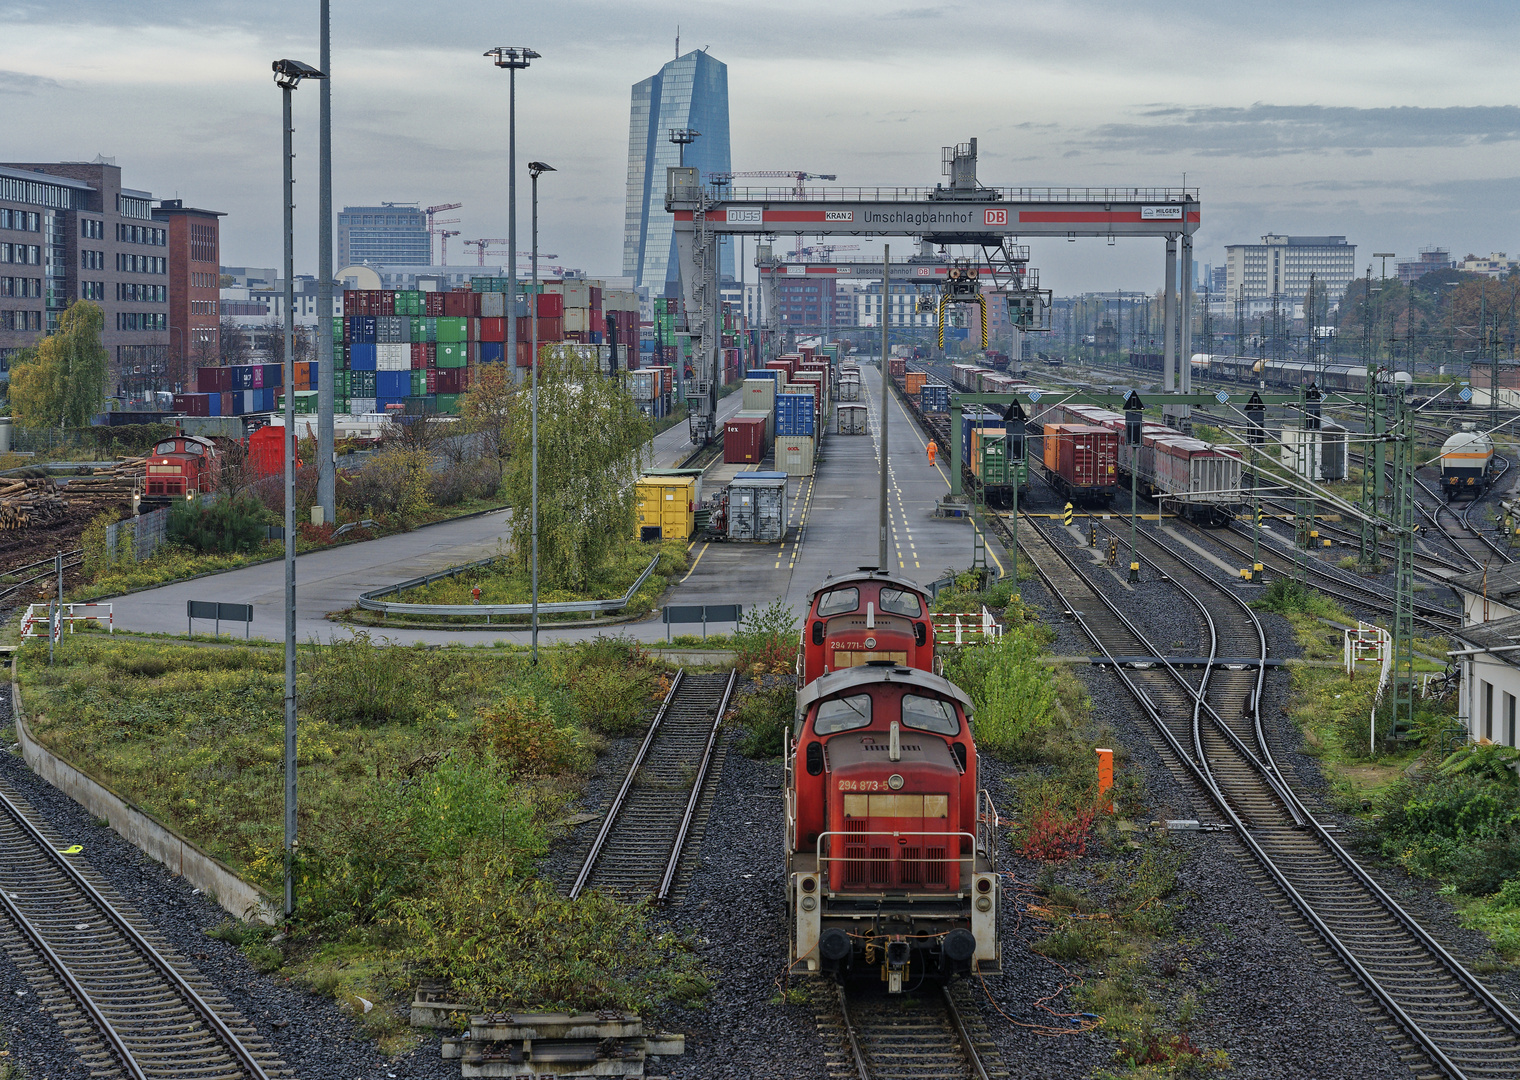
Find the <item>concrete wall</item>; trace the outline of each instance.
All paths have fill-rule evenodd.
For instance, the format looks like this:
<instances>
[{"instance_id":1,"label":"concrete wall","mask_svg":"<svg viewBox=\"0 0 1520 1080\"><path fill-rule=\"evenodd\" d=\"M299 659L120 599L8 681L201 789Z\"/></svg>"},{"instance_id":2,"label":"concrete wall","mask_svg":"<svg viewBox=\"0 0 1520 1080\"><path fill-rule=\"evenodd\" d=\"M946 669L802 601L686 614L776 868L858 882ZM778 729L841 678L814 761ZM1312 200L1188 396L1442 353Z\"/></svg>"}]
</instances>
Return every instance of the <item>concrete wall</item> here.
<instances>
[{"instance_id":1,"label":"concrete wall","mask_svg":"<svg viewBox=\"0 0 1520 1080\"><path fill-rule=\"evenodd\" d=\"M240 878L223 864L33 740L25 722L18 684L11 682L11 695L17 735L25 762L37 774L96 816L107 821L113 830L174 873L212 897L224 909L238 918L275 924L280 910L272 897Z\"/></svg>"}]
</instances>

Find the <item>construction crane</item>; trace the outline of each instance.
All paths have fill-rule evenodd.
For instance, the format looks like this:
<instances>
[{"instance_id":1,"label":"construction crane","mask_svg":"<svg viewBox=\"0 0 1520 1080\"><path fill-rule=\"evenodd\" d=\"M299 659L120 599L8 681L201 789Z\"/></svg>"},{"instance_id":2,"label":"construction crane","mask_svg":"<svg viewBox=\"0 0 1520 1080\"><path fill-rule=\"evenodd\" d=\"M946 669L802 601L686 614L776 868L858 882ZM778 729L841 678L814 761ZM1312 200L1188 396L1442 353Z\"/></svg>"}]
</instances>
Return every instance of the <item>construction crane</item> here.
<instances>
[{"instance_id":1,"label":"construction crane","mask_svg":"<svg viewBox=\"0 0 1520 1080\"><path fill-rule=\"evenodd\" d=\"M437 232L440 238L440 245L441 265L446 267L448 265L447 256L447 241L449 237L461 235L460 231L456 230L438 229Z\"/></svg>"},{"instance_id":2,"label":"construction crane","mask_svg":"<svg viewBox=\"0 0 1520 1080\"><path fill-rule=\"evenodd\" d=\"M489 246L507 244L509 240L500 238L482 238L462 241L468 246L478 246L478 265L483 266ZM519 261L531 259L533 253L520 251L515 254ZM559 258L556 253L547 253L539 252L539 260Z\"/></svg>"},{"instance_id":3,"label":"construction crane","mask_svg":"<svg viewBox=\"0 0 1520 1080\"><path fill-rule=\"evenodd\" d=\"M461 208L463 203L454 203L450 204L441 204L429 207L424 210L427 220L427 229L430 239L430 259L432 237L443 232L435 226L459 223L459 219L437 219L436 215L446 211ZM445 250L447 236L444 235L440 249L443 264L447 265ZM457 231L447 235L458 235Z\"/></svg>"},{"instance_id":4,"label":"construction crane","mask_svg":"<svg viewBox=\"0 0 1520 1080\"><path fill-rule=\"evenodd\" d=\"M782 170L780 171L757 171L717 172L708 174L709 181L718 184L728 184L735 178L788 178L794 180L794 194L800 198L804 193L804 182L813 179L830 181L837 180L837 176L833 174L813 174L798 170Z\"/></svg>"}]
</instances>

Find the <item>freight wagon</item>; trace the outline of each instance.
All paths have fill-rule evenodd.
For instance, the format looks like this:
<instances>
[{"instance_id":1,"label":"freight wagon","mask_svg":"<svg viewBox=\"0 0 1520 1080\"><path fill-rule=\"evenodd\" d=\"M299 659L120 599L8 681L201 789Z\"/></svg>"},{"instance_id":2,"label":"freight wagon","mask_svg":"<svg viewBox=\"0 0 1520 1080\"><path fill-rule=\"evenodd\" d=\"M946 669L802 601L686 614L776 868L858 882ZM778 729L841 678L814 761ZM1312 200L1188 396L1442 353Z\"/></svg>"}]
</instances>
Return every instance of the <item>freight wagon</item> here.
<instances>
[{"instance_id":1,"label":"freight wagon","mask_svg":"<svg viewBox=\"0 0 1520 1080\"><path fill-rule=\"evenodd\" d=\"M1056 405L1040 410L1035 419L1043 427L1050 424L1093 424L1119 435L1116 462L1120 482L1132 479L1139 492L1157 501L1163 510L1171 510L1202 525L1217 526L1232 520L1245 500L1241 485L1242 461L1239 449L1213 445L1183 434L1168 426L1152 423L1142 424L1142 444L1136 448L1124 444L1124 415L1094 406Z\"/></svg>"},{"instance_id":2,"label":"freight wagon","mask_svg":"<svg viewBox=\"0 0 1520 1080\"><path fill-rule=\"evenodd\" d=\"M1117 483L1118 434L1095 424L1076 423L1062 424L1045 424L1041 436L1041 456L1035 459L1045 480L1061 495L1074 502L1107 502L1115 492Z\"/></svg>"},{"instance_id":3,"label":"freight wagon","mask_svg":"<svg viewBox=\"0 0 1520 1080\"><path fill-rule=\"evenodd\" d=\"M1193 377L1291 390L1313 384L1322 390L1366 392L1369 368L1363 365L1273 359L1198 353L1189 358ZM1162 372L1164 363L1163 353L1131 353L1131 366L1141 370ZM1409 372L1384 373L1406 393L1413 381Z\"/></svg>"},{"instance_id":4,"label":"freight wagon","mask_svg":"<svg viewBox=\"0 0 1520 1080\"><path fill-rule=\"evenodd\" d=\"M967 406L961 412L961 458L965 480L981 492L984 502L995 505L1006 505L1012 501L1015 486L1022 493L1028 489L1028 466L1027 457L1013 461L1002 415L994 410L976 406Z\"/></svg>"}]
</instances>

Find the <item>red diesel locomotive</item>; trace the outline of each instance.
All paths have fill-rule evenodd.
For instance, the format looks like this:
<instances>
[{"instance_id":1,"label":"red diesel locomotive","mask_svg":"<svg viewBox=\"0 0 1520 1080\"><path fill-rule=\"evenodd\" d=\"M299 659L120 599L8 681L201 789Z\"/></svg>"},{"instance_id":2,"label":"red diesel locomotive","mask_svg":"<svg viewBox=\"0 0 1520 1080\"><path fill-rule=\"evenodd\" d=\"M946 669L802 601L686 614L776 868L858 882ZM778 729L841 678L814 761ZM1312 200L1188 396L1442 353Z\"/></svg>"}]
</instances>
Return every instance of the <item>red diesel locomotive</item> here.
<instances>
[{"instance_id":1,"label":"red diesel locomotive","mask_svg":"<svg viewBox=\"0 0 1520 1080\"><path fill-rule=\"evenodd\" d=\"M798 688L802 689L824 674L877 661L889 661L920 670L935 671L935 641L926 592L910 580L864 566L856 572L828 581L812 594L797 663Z\"/></svg>"},{"instance_id":2,"label":"red diesel locomotive","mask_svg":"<svg viewBox=\"0 0 1520 1080\"><path fill-rule=\"evenodd\" d=\"M915 988L922 979L1000 970L998 911L1000 896L996 866L996 814L987 795L978 789L970 700L958 687L934 673L880 661L820 675L798 693L798 716L786 754L785 850L791 972L798 975L827 974L837 979L876 973L892 993Z\"/></svg>"},{"instance_id":3,"label":"red diesel locomotive","mask_svg":"<svg viewBox=\"0 0 1520 1080\"><path fill-rule=\"evenodd\" d=\"M157 443L146 460L145 495L149 500L172 499L212 493L216 488L220 471L220 454L218 448L210 439L198 436L177 435Z\"/></svg>"}]
</instances>

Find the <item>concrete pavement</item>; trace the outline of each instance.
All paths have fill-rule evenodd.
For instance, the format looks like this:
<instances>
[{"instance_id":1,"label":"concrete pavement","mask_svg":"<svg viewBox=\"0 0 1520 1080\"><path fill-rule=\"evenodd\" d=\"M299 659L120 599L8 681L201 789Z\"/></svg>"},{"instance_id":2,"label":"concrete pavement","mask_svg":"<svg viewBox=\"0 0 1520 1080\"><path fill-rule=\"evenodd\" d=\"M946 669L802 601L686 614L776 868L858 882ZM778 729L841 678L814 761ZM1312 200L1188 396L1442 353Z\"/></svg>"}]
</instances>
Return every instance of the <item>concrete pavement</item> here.
<instances>
[{"instance_id":1,"label":"concrete pavement","mask_svg":"<svg viewBox=\"0 0 1520 1080\"><path fill-rule=\"evenodd\" d=\"M694 566L662 601L668 604L741 604L748 610L780 598L801 617L809 593L829 575L877 563L880 374L863 365L863 387L869 398L870 436L828 435L814 477L792 479L788 486L788 538L782 544L701 544L693 548ZM353 607L360 592L496 554L504 540L509 510L298 557L297 562L297 640L327 640L353 631L326 618L329 612ZM933 467L926 462L925 439L895 397L890 404L889 509L892 569L926 585L948 569L970 566L973 534L967 519L934 519L933 505L949 488L945 453ZM279 641L284 631L284 564L275 561L113 599L115 624L126 630L176 634L185 632L186 601L194 599L254 605L253 635ZM397 643L527 644L528 631L491 628L451 631L397 628L373 631ZM657 617L636 623L612 624L606 628L540 629L541 642L584 639L600 632L621 632L648 641L664 640L666 629ZM686 425L681 423L651 441L657 467L670 467L691 450ZM740 393L720 401L720 420L739 410Z\"/></svg>"}]
</instances>

